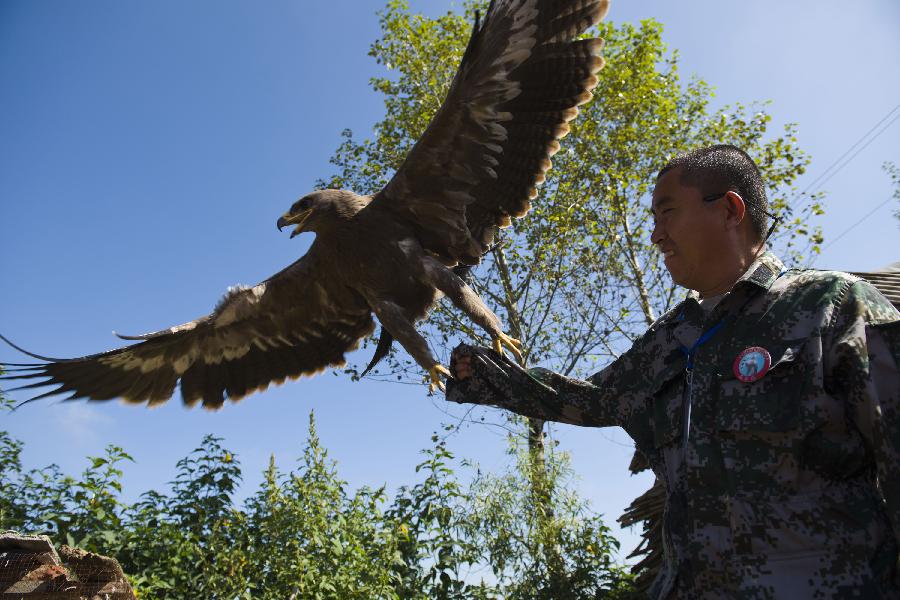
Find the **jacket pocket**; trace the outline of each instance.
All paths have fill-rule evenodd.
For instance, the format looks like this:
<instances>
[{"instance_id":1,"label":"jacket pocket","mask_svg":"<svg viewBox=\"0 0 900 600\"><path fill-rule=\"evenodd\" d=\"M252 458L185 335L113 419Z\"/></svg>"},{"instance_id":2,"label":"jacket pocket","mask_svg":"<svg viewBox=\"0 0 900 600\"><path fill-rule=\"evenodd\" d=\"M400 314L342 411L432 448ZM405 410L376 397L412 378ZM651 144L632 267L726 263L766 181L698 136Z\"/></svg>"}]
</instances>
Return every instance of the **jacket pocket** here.
<instances>
[{"instance_id":1,"label":"jacket pocket","mask_svg":"<svg viewBox=\"0 0 900 600\"><path fill-rule=\"evenodd\" d=\"M810 373L802 358L802 352L806 339L783 341L780 345L770 347L771 364L767 372L758 380L750 382L739 381L734 372L733 361L739 350L720 364L721 379L718 396L717 425L720 431L731 432L752 432L775 433L796 430L800 425L800 404Z\"/></svg>"},{"instance_id":2,"label":"jacket pocket","mask_svg":"<svg viewBox=\"0 0 900 600\"><path fill-rule=\"evenodd\" d=\"M683 411L684 371L682 367L677 364L666 368L656 374L650 385L652 408L653 446L657 449L674 443L680 438L683 421Z\"/></svg>"}]
</instances>

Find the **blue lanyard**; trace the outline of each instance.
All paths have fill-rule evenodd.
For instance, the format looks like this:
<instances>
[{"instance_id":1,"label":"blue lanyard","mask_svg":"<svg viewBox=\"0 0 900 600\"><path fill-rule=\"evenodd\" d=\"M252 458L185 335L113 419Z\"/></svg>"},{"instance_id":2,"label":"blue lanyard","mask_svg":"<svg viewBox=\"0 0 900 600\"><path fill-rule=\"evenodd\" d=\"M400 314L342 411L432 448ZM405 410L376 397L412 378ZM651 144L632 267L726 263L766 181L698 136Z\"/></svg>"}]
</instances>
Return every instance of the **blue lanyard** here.
<instances>
[{"instance_id":1,"label":"blue lanyard","mask_svg":"<svg viewBox=\"0 0 900 600\"><path fill-rule=\"evenodd\" d=\"M685 388L683 400L683 425L682 446L685 450L689 440L691 415L692 393L692 386L694 363L694 359L696 352L701 345L705 343L723 326L725 319L722 319L701 335L691 348L683 346L679 347L680 351L687 356L687 363L685 373ZM788 269L784 268L775 277L776 280L785 274ZM684 319L684 313L682 312L680 319Z\"/></svg>"},{"instance_id":2,"label":"blue lanyard","mask_svg":"<svg viewBox=\"0 0 900 600\"><path fill-rule=\"evenodd\" d=\"M690 349L684 346L679 347L682 353L687 356L687 363L685 373L685 389L683 399L683 419L682 448L686 448L689 439L692 401L692 384L695 353L701 345L705 343L721 328L724 323L724 319L718 322L709 329L703 333Z\"/></svg>"},{"instance_id":3,"label":"blue lanyard","mask_svg":"<svg viewBox=\"0 0 900 600\"><path fill-rule=\"evenodd\" d=\"M694 356L698 348L707 341L721 328L724 323L724 319L718 322L700 336L700 337L689 350L686 346L680 346L679 348L683 354L687 355L687 364L686 369L689 371L693 369L694 363Z\"/></svg>"}]
</instances>

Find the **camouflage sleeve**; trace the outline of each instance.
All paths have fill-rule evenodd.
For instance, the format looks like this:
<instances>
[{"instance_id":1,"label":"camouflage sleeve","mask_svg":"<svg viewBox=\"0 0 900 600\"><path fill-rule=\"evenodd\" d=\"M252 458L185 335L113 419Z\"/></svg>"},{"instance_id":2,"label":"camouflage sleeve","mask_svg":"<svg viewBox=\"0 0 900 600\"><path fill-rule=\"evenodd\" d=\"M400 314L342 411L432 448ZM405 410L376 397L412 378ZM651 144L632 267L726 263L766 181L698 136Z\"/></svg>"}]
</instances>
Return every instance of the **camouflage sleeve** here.
<instances>
[{"instance_id":1,"label":"camouflage sleeve","mask_svg":"<svg viewBox=\"0 0 900 600\"><path fill-rule=\"evenodd\" d=\"M492 350L460 344L453 352L454 357L464 354L471 357L472 376L462 381L450 379L447 383L446 397L450 402L484 404L500 407L525 416L583 426L601 426L622 425L627 421L630 408L625 395L620 395L613 383L614 377L605 377L607 385L597 386L592 383L566 377L545 369L537 368L526 370ZM615 369L618 360L600 373Z\"/></svg>"},{"instance_id":2,"label":"camouflage sleeve","mask_svg":"<svg viewBox=\"0 0 900 600\"><path fill-rule=\"evenodd\" d=\"M866 282L858 281L850 286L837 310L825 340L825 375L835 390L847 398L850 417L865 439L875 458L878 479L896 540L900 543L900 314L876 289Z\"/></svg>"}]
</instances>

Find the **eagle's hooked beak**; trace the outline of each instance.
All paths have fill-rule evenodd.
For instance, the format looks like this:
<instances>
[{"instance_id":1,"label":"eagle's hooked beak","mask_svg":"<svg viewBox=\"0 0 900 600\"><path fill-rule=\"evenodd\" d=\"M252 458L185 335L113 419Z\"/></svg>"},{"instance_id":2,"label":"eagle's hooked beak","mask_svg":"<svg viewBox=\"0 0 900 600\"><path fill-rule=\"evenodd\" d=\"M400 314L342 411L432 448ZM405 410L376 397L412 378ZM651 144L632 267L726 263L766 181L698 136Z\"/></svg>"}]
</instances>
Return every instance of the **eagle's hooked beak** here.
<instances>
[{"instance_id":1,"label":"eagle's hooked beak","mask_svg":"<svg viewBox=\"0 0 900 600\"><path fill-rule=\"evenodd\" d=\"M303 225L310 215L313 209L308 209L296 214L286 213L279 218L277 222L277 227L280 232L285 226L292 225L296 225L290 236L292 238L302 232Z\"/></svg>"}]
</instances>

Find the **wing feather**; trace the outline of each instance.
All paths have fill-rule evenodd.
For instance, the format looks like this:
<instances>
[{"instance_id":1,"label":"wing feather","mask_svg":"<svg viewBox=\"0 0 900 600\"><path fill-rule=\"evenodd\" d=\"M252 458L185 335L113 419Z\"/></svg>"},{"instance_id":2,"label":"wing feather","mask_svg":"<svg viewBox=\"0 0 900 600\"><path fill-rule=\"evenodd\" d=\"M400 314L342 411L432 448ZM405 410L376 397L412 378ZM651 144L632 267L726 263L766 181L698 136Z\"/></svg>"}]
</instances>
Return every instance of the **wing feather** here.
<instances>
[{"instance_id":1,"label":"wing feather","mask_svg":"<svg viewBox=\"0 0 900 600\"><path fill-rule=\"evenodd\" d=\"M372 208L389 211L415 229L423 246L448 263L476 263L492 243L495 227L509 225L511 217L524 216L551 166L550 158L559 148L558 140L569 132L568 122L578 114L578 106L589 100L603 61L599 55L602 39L573 39L602 18L608 7L608 0L495 0L490 7L480 28L477 23L444 103L389 184L373 199Z\"/></svg>"},{"instance_id":2,"label":"wing feather","mask_svg":"<svg viewBox=\"0 0 900 600\"><path fill-rule=\"evenodd\" d=\"M316 256L315 244L308 254L280 273L252 288L240 287L230 289L211 314L188 323L142 336L139 343L105 352L73 359L54 359L32 355L43 362L10 366L16 370L0 376L0 380L31 382L17 389L54 388L31 399L68 395L65 399L108 400L119 397L129 402L153 405L167 401L179 385L184 404L191 406L199 402L206 408L217 409L227 400L236 400L268 386L342 364L345 353L355 348L361 338L371 333L374 325L368 305L353 292L330 279Z\"/></svg>"}]
</instances>

